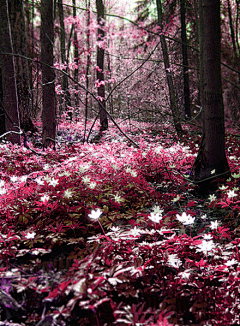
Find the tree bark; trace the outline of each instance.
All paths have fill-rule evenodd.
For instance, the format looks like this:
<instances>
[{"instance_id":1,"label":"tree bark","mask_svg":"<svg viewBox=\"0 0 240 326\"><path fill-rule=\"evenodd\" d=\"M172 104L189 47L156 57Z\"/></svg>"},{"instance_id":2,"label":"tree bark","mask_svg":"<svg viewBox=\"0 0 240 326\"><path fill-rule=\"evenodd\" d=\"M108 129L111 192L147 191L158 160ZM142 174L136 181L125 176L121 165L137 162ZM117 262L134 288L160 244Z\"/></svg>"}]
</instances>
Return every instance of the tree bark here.
<instances>
[{"instance_id":1,"label":"tree bark","mask_svg":"<svg viewBox=\"0 0 240 326\"><path fill-rule=\"evenodd\" d=\"M160 39L163 56L165 70L166 72L166 76L169 92L170 102L170 106L173 118L174 125L177 132L179 134L183 131L182 128L180 121L180 117L179 112L176 101L175 91L173 81L171 70L169 62L168 50L166 40L164 35L161 31L160 35ZM158 19L158 24L163 31L163 10L161 2L161 0L156 0Z\"/></svg>"},{"instance_id":2,"label":"tree bark","mask_svg":"<svg viewBox=\"0 0 240 326\"><path fill-rule=\"evenodd\" d=\"M184 91L184 98L185 116L187 119L191 118L190 97L189 80L188 59L187 35L186 32L186 23L185 19L186 13L186 0L180 0L180 4L181 22L181 31L182 49L183 67L183 71Z\"/></svg>"},{"instance_id":3,"label":"tree bark","mask_svg":"<svg viewBox=\"0 0 240 326\"><path fill-rule=\"evenodd\" d=\"M15 64L16 81L18 98L18 104L20 119L20 124L21 128L25 131L34 131L35 129L32 121L31 102L31 95L29 81L29 72L27 58L26 29L23 10L23 0L8 0L9 6L9 13L12 30L12 36L13 50L14 54L18 54L20 56L15 56L14 60Z\"/></svg>"},{"instance_id":4,"label":"tree bark","mask_svg":"<svg viewBox=\"0 0 240 326\"><path fill-rule=\"evenodd\" d=\"M54 80L55 78L54 69L52 69L54 56L53 58L54 31L53 10L53 0L41 0L41 50L42 72L42 127L43 149L49 146L53 143L55 148L56 126L55 96L55 89Z\"/></svg>"},{"instance_id":5,"label":"tree bark","mask_svg":"<svg viewBox=\"0 0 240 326\"><path fill-rule=\"evenodd\" d=\"M108 128L108 120L106 111L102 108L106 108L105 95L104 74L104 44L101 46L97 45L97 67L98 65L97 74L97 79L100 84L98 88L99 105L101 130L107 130ZM99 42L104 41L105 32L104 31L104 5L102 0L96 0L97 14L97 19L99 27L98 30L98 35L97 39Z\"/></svg>"},{"instance_id":6,"label":"tree bark","mask_svg":"<svg viewBox=\"0 0 240 326\"><path fill-rule=\"evenodd\" d=\"M65 46L66 40L66 36L64 22L64 14L62 0L58 0L59 22L60 20L60 38L61 54L61 58L62 64L65 64L66 62L66 44ZM68 88L68 79L66 75L63 75L62 78L62 89L64 93L64 95L62 99L62 103L64 100L65 110L67 110L67 108L71 106L70 94Z\"/></svg>"},{"instance_id":7,"label":"tree bark","mask_svg":"<svg viewBox=\"0 0 240 326\"><path fill-rule=\"evenodd\" d=\"M74 26L74 34L73 39L74 37L74 60L77 66L78 66L79 54L78 47L78 41L77 37L76 26ZM75 69L74 72L74 80L76 80L75 88L76 92L75 97L75 106L78 107L79 105L79 98L77 93L78 87L78 83L77 85L78 79L78 69ZM72 0L73 8L73 17L76 18L76 0Z\"/></svg>"},{"instance_id":8,"label":"tree bark","mask_svg":"<svg viewBox=\"0 0 240 326\"><path fill-rule=\"evenodd\" d=\"M229 168L225 152L225 139L224 116L224 111L222 94L221 75L221 60L220 56L221 52L220 43L221 39L220 22L220 0L200 0L200 13L201 37L202 43L200 47L202 64L202 87L203 91L202 95L203 115L203 123L202 142L197 159L196 160L193 168L195 181L201 181L206 186L205 180L209 179L212 180L220 176L229 176Z\"/></svg>"},{"instance_id":9,"label":"tree bark","mask_svg":"<svg viewBox=\"0 0 240 326\"><path fill-rule=\"evenodd\" d=\"M0 135L4 134L6 132L5 123L5 115L3 107L3 87L2 72L0 67ZM0 60L0 66L1 64L1 58Z\"/></svg>"},{"instance_id":10,"label":"tree bark","mask_svg":"<svg viewBox=\"0 0 240 326\"><path fill-rule=\"evenodd\" d=\"M7 135L7 140L15 144L20 144L20 132L19 117L17 95L16 82L14 64L13 48L12 43L11 28L9 15L8 0L0 0L0 5L1 9L0 14L0 53L8 53L5 55L0 55L0 68L2 72L3 99L3 105L2 109L4 110L5 118L5 128L6 132L14 132Z\"/></svg>"}]
</instances>

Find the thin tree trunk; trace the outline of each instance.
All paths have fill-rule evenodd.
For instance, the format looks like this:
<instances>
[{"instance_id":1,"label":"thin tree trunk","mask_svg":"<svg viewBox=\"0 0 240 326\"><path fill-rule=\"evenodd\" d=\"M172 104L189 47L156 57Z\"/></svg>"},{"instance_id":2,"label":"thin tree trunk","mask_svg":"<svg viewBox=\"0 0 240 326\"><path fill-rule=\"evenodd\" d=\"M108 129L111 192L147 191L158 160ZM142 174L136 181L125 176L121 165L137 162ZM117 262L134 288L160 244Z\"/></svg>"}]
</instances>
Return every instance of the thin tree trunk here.
<instances>
[{"instance_id":1,"label":"thin tree trunk","mask_svg":"<svg viewBox=\"0 0 240 326\"><path fill-rule=\"evenodd\" d=\"M97 67L98 65L97 74L97 79L100 85L98 88L99 107L100 115L100 120L101 130L107 130L108 128L108 120L106 111L102 108L106 108L105 95L104 74L104 44L101 46L97 45ZM104 5L102 0L96 0L97 14L97 19L99 27L98 30L98 38L97 38L99 42L104 42L104 38L105 34L104 29Z\"/></svg>"},{"instance_id":2,"label":"thin tree trunk","mask_svg":"<svg viewBox=\"0 0 240 326\"><path fill-rule=\"evenodd\" d=\"M183 66L183 70L184 90L184 98L185 116L187 119L191 118L190 97L189 80L188 59L187 35L186 32L186 23L185 19L186 11L186 0L180 0L181 23L181 30L182 48Z\"/></svg>"},{"instance_id":3,"label":"thin tree trunk","mask_svg":"<svg viewBox=\"0 0 240 326\"><path fill-rule=\"evenodd\" d=\"M59 19L60 23L60 38L61 54L61 58L62 64L65 64L66 62L66 47L65 45L66 41L64 21L64 16L62 0L58 0ZM64 101L65 106L65 110L67 110L67 108L71 106L70 94L68 88L68 79L66 75L63 75L62 80L62 89L64 93L64 95L62 99L62 103Z\"/></svg>"},{"instance_id":4,"label":"thin tree trunk","mask_svg":"<svg viewBox=\"0 0 240 326\"><path fill-rule=\"evenodd\" d=\"M8 0L0 0L0 9L1 7L0 16L0 53L8 53L8 54L0 56L0 68L2 72L3 90L3 108L5 115L5 126L6 132L14 132L7 135L7 140L15 144L20 144L20 130L19 117L17 95L16 80L16 76L14 66L14 61L13 50L12 41L10 20L9 15Z\"/></svg>"},{"instance_id":5,"label":"thin tree trunk","mask_svg":"<svg viewBox=\"0 0 240 326\"><path fill-rule=\"evenodd\" d=\"M173 118L174 125L176 130L178 134L182 132L182 127L180 121L179 111L177 106L175 92L172 75L170 66L169 61L168 51L165 37L163 33L160 33L160 39L163 56L165 70L166 72L166 77L169 91L170 101L170 105ZM162 7L161 0L156 0L158 17L158 24L163 30L163 11Z\"/></svg>"},{"instance_id":6,"label":"thin tree trunk","mask_svg":"<svg viewBox=\"0 0 240 326\"><path fill-rule=\"evenodd\" d=\"M87 53L86 72L86 76L85 74L86 80L86 89L88 90L89 88L89 72L91 61L91 55L90 50L91 52L90 45L90 0L86 0L87 16ZM84 142L86 138L87 123L88 117L88 110L89 98L89 94L87 90L85 96L85 119L84 138Z\"/></svg>"},{"instance_id":7,"label":"thin tree trunk","mask_svg":"<svg viewBox=\"0 0 240 326\"><path fill-rule=\"evenodd\" d=\"M56 125L55 98L55 87L54 82L55 76L53 68L52 70L53 62L53 53L54 33L53 26L54 28L53 19L53 0L41 0L41 59L43 63L42 66L42 103L43 107L42 114L42 126L43 148L48 147L53 142L55 147Z\"/></svg>"},{"instance_id":8,"label":"thin tree trunk","mask_svg":"<svg viewBox=\"0 0 240 326\"><path fill-rule=\"evenodd\" d=\"M73 35L74 41L74 60L77 66L78 66L78 61L79 57L78 50L78 42L76 28L76 24L74 27L74 37ZM75 104L77 108L79 105L79 100L77 92L78 88L78 84L76 82L75 87L76 92L75 97ZM72 0L73 8L73 17L76 18L76 0ZM78 69L75 69L74 72L74 78L78 83Z\"/></svg>"}]
</instances>

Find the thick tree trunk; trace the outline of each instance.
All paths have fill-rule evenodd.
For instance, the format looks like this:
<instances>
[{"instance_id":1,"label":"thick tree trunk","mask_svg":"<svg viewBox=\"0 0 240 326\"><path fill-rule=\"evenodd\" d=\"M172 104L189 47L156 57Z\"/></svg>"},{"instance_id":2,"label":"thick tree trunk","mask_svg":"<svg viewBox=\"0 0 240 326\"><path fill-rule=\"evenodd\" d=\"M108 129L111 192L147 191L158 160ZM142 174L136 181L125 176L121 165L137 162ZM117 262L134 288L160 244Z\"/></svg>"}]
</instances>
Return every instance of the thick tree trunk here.
<instances>
[{"instance_id":1,"label":"thick tree trunk","mask_svg":"<svg viewBox=\"0 0 240 326\"><path fill-rule=\"evenodd\" d=\"M0 67L0 135L4 134L6 132L5 123L5 114L3 108L3 89L2 76L2 72ZM1 58L0 60L0 65L1 63Z\"/></svg>"},{"instance_id":2,"label":"thick tree trunk","mask_svg":"<svg viewBox=\"0 0 240 326\"><path fill-rule=\"evenodd\" d=\"M101 129L103 130L107 130L108 128L108 120L106 111L102 108L106 108L105 95L104 74L104 45L100 46L98 44L97 49L97 64L98 68L97 73L97 79L100 84L98 88L99 105L100 115L100 121ZM98 38L97 38L100 42L104 40L105 33L104 32L104 5L102 0L96 0L97 14L97 18L99 26L98 31Z\"/></svg>"},{"instance_id":3,"label":"thick tree trunk","mask_svg":"<svg viewBox=\"0 0 240 326\"><path fill-rule=\"evenodd\" d=\"M12 34L13 52L20 56L15 56L14 60L15 64L16 81L18 98L18 104L20 119L20 124L21 128L25 131L34 131L34 126L32 121L31 104L31 95L29 83L29 75L28 62L26 58L27 56L26 30L23 9L23 0L8 0L9 6L9 13L12 30Z\"/></svg>"},{"instance_id":4,"label":"thick tree trunk","mask_svg":"<svg viewBox=\"0 0 240 326\"><path fill-rule=\"evenodd\" d=\"M53 9L53 0L41 0L41 49L42 71L42 103L43 107L42 114L42 130L43 146L44 148L48 147L52 142L55 147L56 126L55 96L55 87L54 82L55 76L53 68L52 70L53 62L53 50L54 36Z\"/></svg>"},{"instance_id":5,"label":"thick tree trunk","mask_svg":"<svg viewBox=\"0 0 240 326\"><path fill-rule=\"evenodd\" d=\"M202 62L202 84L203 92L202 96L203 114L203 129L202 142L199 154L194 165L194 181L204 181L207 179L213 179L220 175L227 176L229 172L229 168L225 153L225 139L224 116L224 111L222 95L220 56L221 51L220 46L221 35L220 28L220 0L200 0L200 11L201 9L200 19L202 38L202 45L200 45Z\"/></svg>"},{"instance_id":6,"label":"thick tree trunk","mask_svg":"<svg viewBox=\"0 0 240 326\"><path fill-rule=\"evenodd\" d=\"M165 70L166 72L166 77L169 91L170 103L171 111L175 128L178 134L182 132L182 127L180 122L180 118L179 111L177 106L175 92L172 75L170 66L169 61L168 51L166 41L164 34L160 33L160 39L163 56ZM158 24L163 30L163 11L162 7L161 0L156 0L158 17Z\"/></svg>"},{"instance_id":7,"label":"thick tree trunk","mask_svg":"<svg viewBox=\"0 0 240 326\"><path fill-rule=\"evenodd\" d=\"M191 118L190 97L189 81L188 58L187 36L186 31L186 23L185 19L186 9L186 0L180 0L181 23L181 32L182 48L183 66L183 70L184 90L184 98L185 116L187 119Z\"/></svg>"},{"instance_id":8,"label":"thick tree trunk","mask_svg":"<svg viewBox=\"0 0 240 326\"><path fill-rule=\"evenodd\" d=\"M15 144L20 144L20 138L19 131L20 133L19 116L18 107L17 94L14 64L13 48L12 46L11 29L9 15L8 0L0 0L0 32L0 53L9 53L5 55L0 55L0 68L2 72L3 100L3 108L5 115L5 126L6 132L15 132L7 134L7 140Z\"/></svg>"}]
</instances>

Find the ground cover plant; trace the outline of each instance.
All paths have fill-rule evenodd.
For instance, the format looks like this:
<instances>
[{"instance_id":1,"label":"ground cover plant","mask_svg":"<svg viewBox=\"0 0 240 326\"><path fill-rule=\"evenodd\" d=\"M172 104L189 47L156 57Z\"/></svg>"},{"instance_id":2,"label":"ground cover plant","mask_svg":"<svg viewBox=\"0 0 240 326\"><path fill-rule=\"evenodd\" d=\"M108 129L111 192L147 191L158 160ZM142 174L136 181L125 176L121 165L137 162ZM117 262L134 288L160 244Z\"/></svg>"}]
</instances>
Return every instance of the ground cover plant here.
<instances>
[{"instance_id":1,"label":"ground cover plant","mask_svg":"<svg viewBox=\"0 0 240 326\"><path fill-rule=\"evenodd\" d=\"M223 184L219 179L219 188L207 193L198 193L197 186L188 181L198 150L200 137L197 132L188 131L179 138L173 138L170 133L147 124L134 122L130 129L120 123L121 127L139 147L137 148L112 125L103 135L99 142L82 144L81 139L84 127L82 122L59 124L57 150L49 148L44 151L36 148L32 151L34 139L29 142L27 147L2 143L0 147L1 172L0 189L0 313L1 325L214 325L239 325L239 297L240 273L239 248L240 244L239 229L239 211L240 207L239 192L240 177L239 162L239 139L228 129L227 144L228 158L232 176Z\"/></svg>"}]
</instances>

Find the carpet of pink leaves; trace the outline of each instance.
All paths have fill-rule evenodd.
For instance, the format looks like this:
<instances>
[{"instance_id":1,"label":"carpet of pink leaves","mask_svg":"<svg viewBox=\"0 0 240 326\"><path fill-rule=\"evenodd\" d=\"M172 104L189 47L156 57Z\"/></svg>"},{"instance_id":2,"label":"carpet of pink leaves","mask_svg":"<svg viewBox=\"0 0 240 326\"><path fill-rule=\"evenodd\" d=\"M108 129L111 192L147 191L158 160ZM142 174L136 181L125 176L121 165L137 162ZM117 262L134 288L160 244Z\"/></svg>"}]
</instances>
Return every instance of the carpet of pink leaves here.
<instances>
[{"instance_id":1,"label":"carpet of pink leaves","mask_svg":"<svg viewBox=\"0 0 240 326\"><path fill-rule=\"evenodd\" d=\"M171 138L162 130L154 130L151 126L136 123L131 129L122 127L140 148L135 147L111 126L109 131L105 133L99 143L82 144L76 135L83 134L82 123L59 127L59 142L56 151L36 149L37 154L26 148L7 144L0 144L0 166L1 170L0 193L0 325L159 325L240 325L240 305L239 293L240 285L240 259L239 255L240 241L240 158L239 139L233 135L227 137L227 150L232 176L214 192L197 194L196 186L188 181L197 152L200 136L183 135L181 140Z\"/></svg>"}]
</instances>

